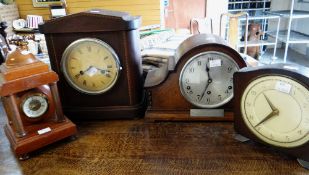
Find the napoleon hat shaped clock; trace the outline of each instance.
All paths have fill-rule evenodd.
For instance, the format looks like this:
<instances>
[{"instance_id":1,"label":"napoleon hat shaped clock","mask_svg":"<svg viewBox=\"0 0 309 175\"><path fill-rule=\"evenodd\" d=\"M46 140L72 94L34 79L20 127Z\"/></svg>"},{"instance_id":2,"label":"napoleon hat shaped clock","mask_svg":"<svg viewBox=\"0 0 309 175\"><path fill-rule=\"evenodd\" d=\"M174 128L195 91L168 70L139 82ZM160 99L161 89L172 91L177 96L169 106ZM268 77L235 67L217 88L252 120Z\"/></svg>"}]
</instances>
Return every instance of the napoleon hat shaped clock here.
<instances>
[{"instance_id":1,"label":"napoleon hat shaped clock","mask_svg":"<svg viewBox=\"0 0 309 175\"><path fill-rule=\"evenodd\" d=\"M64 112L70 117L87 118L128 118L142 116L144 95L143 90L142 72L138 28L140 25L140 17L135 17L123 12L120 12L96 9L67 16L51 20L39 26L40 31L45 34L52 69L56 71L60 76L59 89Z\"/></svg>"},{"instance_id":2,"label":"napoleon hat shaped clock","mask_svg":"<svg viewBox=\"0 0 309 175\"><path fill-rule=\"evenodd\" d=\"M246 63L237 51L228 46L224 40L217 35L201 34L192 36L182 42L176 51L174 65L168 65L174 69L170 70L163 81L153 86L147 88L150 94L150 104L146 113L146 118L153 120L233 120L232 108L233 88L233 73L246 66Z\"/></svg>"},{"instance_id":3,"label":"napoleon hat shaped clock","mask_svg":"<svg viewBox=\"0 0 309 175\"><path fill-rule=\"evenodd\" d=\"M309 168L309 93L309 69L301 66L281 64L251 68L242 69L234 74L234 82L235 108L234 112L235 116L235 129L237 133L244 137L237 136L236 138L248 138L262 143L298 158L299 163L304 167Z\"/></svg>"}]
</instances>

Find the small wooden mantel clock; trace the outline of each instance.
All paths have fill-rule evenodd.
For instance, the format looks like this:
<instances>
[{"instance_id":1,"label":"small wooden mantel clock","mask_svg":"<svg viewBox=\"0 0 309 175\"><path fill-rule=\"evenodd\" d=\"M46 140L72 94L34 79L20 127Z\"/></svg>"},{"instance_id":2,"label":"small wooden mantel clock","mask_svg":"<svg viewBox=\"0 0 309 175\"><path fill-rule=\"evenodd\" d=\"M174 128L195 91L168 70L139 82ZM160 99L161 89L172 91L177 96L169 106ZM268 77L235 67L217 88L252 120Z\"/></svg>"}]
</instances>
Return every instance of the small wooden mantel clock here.
<instances>
[{"instance_id":1,"label":"small wooden mantel clock","mask_svg":"<svg viewBox=\"0 0 309 175\"><path fill-rule=\"evenodd\" d=\"M0 93L7 116L8 122L4 127L5 133L9 140L12 148L16 155L22 160L28 158L28 153L59 140L76 134L77 130L75 125L63 115L56 83L59 80L57 74L49 69L48 65L38 60L29 52L25 48L26 42L20 42L20 48L8 55L6 62L1 65L0 70Z\"/></svg>"},{"instance_id":2,"label":"small wooden mantel clock","mask_svg":"<svg viewBox=\"0 0 309 175\"><path fill-rule=\"evenodd\" d=\"M140 25L140 17L130 16L128 13L98 9L88 11L74 14L48 21L39 26L39 31L45 35L52 68L60 77L59 85L59 92L62 102L64 112L67 116L81 119L100 118L129 118L143 116L144 100L142 70L139 41L139 34L137 30Z\"/></svg>"}]
</instances>

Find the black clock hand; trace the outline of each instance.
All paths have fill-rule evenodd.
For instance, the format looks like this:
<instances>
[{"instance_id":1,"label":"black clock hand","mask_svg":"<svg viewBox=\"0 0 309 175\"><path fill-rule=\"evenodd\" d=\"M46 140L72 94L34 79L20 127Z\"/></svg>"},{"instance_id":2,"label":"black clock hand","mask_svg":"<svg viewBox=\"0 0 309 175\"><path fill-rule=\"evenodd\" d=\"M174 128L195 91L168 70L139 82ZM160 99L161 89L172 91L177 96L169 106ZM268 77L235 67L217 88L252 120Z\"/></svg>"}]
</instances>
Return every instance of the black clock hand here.
<instances>
[{"instance_id":1,"label":"black clock hand","mask_svg":"<svg viewBox=\"0 0 309 175\"><path fill-rule=\"evenodd\" d=\"M204 96L207 89L210 84L211 82L212 84L212 79L211 79L209 71L210 71L209 67L208 66L209 60L208 58L208 63L206 63L206 69L205 69L207 73L208 78L207 83L203 91L203 92L200 97L199 101L201 101Z\"/></svg>"},{"instance_id":2,"label":"black clock hand","mask_svg":"<svg viewBox=\"0 0 309 175\"><path fill-rule=\"evenodd\" d=\"M267 102L272 110L273 111L278 110L272 103L264 93L263 94Z\"/></svg>"},{"instance_id":3,"label":"black clock hand","mask_svg":"<svg viewBox=\"0 0 309 175\"><path fill-rule=\"evenodd\" d=\"M81 76L85 74L88 70L92 68L94 66L89 66L86 70L82 71L82 69L77 75L76 73L75 78L77 78L77 79Z\"/></svg>"},{"instance_id":4,"label":"black clock hand","mask_svg":"<svg viewBox=\"0 0 309 175\"><path fill-rule=\"evenodd\" d=\"M256 127L263 123L271 118L276 115L279 115L279 111L280 110L276 109L274 110L262 120L260 122L253 127Z\"/></svg>"}]
</instances>

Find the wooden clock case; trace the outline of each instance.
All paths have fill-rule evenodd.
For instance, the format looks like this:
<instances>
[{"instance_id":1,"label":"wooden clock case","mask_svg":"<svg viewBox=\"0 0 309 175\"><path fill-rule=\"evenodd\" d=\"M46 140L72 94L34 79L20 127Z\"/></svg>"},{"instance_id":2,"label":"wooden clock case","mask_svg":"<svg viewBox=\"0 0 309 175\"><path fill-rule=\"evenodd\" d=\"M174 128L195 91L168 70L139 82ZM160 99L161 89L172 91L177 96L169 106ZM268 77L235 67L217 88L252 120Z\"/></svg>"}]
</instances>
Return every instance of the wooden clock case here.
<instances>
[{"instance_id":1,"label":"wooden clock case","mask_svg":"<svg viewBox=\"0 0 309 175\"><path fill-rule=\"evenodd\" d=\"M202 52L209 51L217 51L222 52L232 57L236 62L240 68L248 66L247 65L238 52L226 45L226 43L217 37L214 37L214 35L200 34L201 35L195 35L187 39L180 45L176 51L175 63L173 71L169 71L165 79L159 84L152 87L147 88L148 92L149 99L148 100L149 102L145 117L150 120L192 120L196 121L200 120L209 121L233 121L233 99L229 102L218 108L223 108L225 111L223 117L200 116L196 117L192 117L190 114L190 109L201 109L193 105L184 99L180 91L179 84L179 78L181 70L187 61L195 55Z\"/></svg>"},{"instance_id":2,"label":"wooden clock case","mask_svg":"<svg viewBox=\"0 0 309 175\"><path fill-rule=\"evenodd\" d=\"M70 15L48 21L44 24L40 25L39 29L41 33L45 34L52 69L59 74L60 80L58 85L64 113L71 118L86 119L96 118L101 119L131 118L143 116L145 108L141 60L140 52L138 27L140 26L141 17L134 17L122 12L95 9L88 11ZM119 58L120 63L122 67L119 78L113 88L103 94L91 95L80 92L71 87L65 79L64 75L61 69L60 63L65 49L73 42L82 38L95 38L104 41L114 49Z\"/></svg>"},{"instance_id":3,"label":"wooden clock case","mask_svg":"<svg viewBox=\"0 0 309 175\"><path fill-rule=\"evenodd\" d=\"M305 161L309 162L309 142L301 146L293 148L285 148L275 147L263 141L256 136L249 130L241 116L241 100L242 94L247 86L254 80L262 75L286 75L290 77L297 77L297 80L302 83L305 87L309 89L309 81L308 83L309 74L308 76L309 69L304 67L299 66L299 70L288 70L283 67L288 65L284 64L277 64L275 65L264 66L262 69L259 67L250 67L243 69L238 72L234 73L234 97L235 101L234 108L234 126L236 133L241 135L256 142L258 142L290 155L301 159Z\"/></svg>"},{"instance_id":4,"label":"wooden clock case","mask_svg":"<svg viewBox=\"0 0 309 175\"><path fill-rule=\"evenodd\" d=\"M0 70L1 72L0 77L0 94L2 98L3 105L7 114L8 122L4 127L5 134L8 138L12 148L15 153L21 160L28 158L28 153L38 149L62 139L76 134L77 130L75 125L63 115L56 82L59 80L57 74L49 69L48 65L35 59L18 60L15 54L11 54L13 59L7 59L7 61L1 65ZM27 97L37 93L42 94L47 98L48 104L48 109L43 115L37 118L31 118L27 117L22 109L22 101ZM47 128L50 130L45 133L38 134L38 131Z\"/></svg>"}]
</instances>

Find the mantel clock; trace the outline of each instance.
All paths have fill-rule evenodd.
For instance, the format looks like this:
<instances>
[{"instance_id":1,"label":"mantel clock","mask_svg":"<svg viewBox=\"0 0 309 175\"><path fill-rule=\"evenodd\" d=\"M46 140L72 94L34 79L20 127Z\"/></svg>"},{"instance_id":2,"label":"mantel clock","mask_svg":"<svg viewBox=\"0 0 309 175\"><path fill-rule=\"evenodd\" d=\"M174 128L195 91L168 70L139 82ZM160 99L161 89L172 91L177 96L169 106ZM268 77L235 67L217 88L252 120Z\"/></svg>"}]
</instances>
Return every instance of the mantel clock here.
<instances>
[{"instance_id":1,"label":"mantel clock","mask_svg":"<svg viewBox=\"0 0 309 175\"><path fill-rule=\"evenodd\" d=\"M113 11L95 9L50 20L39 26L39 31L45 35L52 69L59 74L60 80L58 85L63 107L64 113L70 117L82 119L99 118L109 119L122 118L130 118L143 116L144 108L144 99L143 84L141 60L139 42L139 33L137 29L140 25L140 17L132 16L126 13Z\"/></svg>"},{"instance_id":2,"label":"mantel clock","mask_svg":"<svg viewBox=\"0 0 309 175\"><path fill-rule=\"evenodd\" d=\"M0 69L1 73L0 86L0 94L2 98L3 105L7 114L8 122L4 127L5 133L8 138L12 148L16 155L21 159L26 159L29 153L59 140L76 134L76 126L68 119L63 115L60 100L56 83L59 80L57 74L49 69L48 65L38 60L29 52L24 47L25 43L21 43L22 46L7 56L6 62L1 65Z\"/></svg>"},{"instance_id":3,"label":"mantel clock","mask_svg":"<svg viewBox=\"0 0 309 175\"><path fill-rule=\"evenodd\" d=\"M309 107L309 69L304 67L286 64L278 64L252 68L248 68L242 69L234 75L234 81L235 87L234 91L235 99L235 129L238 134L236 138L243 141L250 139L264 144L298 158L298 162L304 167L309 168Z\"/></svg>"}]
</instances>

